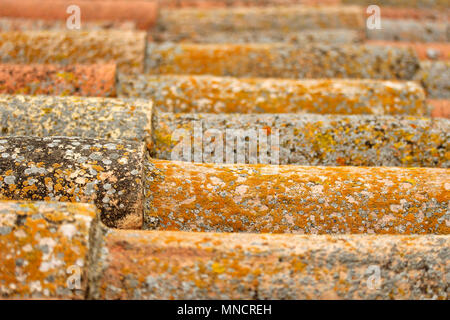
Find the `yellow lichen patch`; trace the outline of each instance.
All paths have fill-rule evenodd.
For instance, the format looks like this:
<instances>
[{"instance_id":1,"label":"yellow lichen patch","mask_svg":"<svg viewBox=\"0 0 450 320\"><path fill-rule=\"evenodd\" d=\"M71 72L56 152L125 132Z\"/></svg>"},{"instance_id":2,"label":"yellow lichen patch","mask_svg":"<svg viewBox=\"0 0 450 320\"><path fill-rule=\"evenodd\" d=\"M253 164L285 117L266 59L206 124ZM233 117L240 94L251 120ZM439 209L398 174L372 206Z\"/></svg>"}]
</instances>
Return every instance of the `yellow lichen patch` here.
<instances>
[{"instance_id":1,"label":"yellow lichen patch","mask_svg":"<svg viewBox=\"0 0 450 320\"><path fill-rule=\"evenodd\" d=\"M218 263L214 263L213 262L212 267L213 272L220 274L224 272L225 271L225 267L222 265Z\"/></svg>"},{"instance_id":2,"label":"yellow lichen patch","mask_svg":"<svg viewBox=\"0 0 450 320\"><path fill-rule=\"evenodd\" d=\"M87 262L89 229L96 214L96 209L94 205L46 202L6 201L0 201L0 271L0 294L7 298L53 298L80 299L84 297L86 285L86 276L84 268Z\"/></svg>"}]
</instances>

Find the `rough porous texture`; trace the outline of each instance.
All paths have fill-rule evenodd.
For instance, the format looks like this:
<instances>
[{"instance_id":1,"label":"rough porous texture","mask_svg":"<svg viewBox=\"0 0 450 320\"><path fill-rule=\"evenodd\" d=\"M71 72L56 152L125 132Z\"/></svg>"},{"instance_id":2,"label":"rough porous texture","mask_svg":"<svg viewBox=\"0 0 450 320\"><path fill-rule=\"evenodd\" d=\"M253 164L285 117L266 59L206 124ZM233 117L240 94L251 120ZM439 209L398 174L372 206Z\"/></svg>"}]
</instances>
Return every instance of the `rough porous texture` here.
<instances>
[{"instance_id":1,"label":"rough porous texture","mask_svg":"<svg viewBox=\"0 0 450 320\"><path fill-rule=\"evenodd\" d=\"M4 32L0 33L0 62L5 63L53 63L66 65L71 64L85 64L105 62L115 62L121 72L142 72L144 68L144 61L146 42L146 33L144 32L109 30L105 31L60 31L42 31Z\"/></svg>"},{"instance_id":2,"label":"rough porous texture","mask_svg":"<svg viewBox=\"0 0 450 320\"><path fill-rule=\"evenodd\" d=\"M381 19L382 29L367 29L367 38L373 40L409 41L414 42L414 41L421 42L443 42L450 41L450 24L443 22L422 21L410 20L396 20L385 18ZM381 10L381 15L383 15L383 10Z\"/></svg>"},{"instance_id":3,"label":"rough porous texture","mask_svg":"<svg viewBox=\"0 0 450 320\"><path fill-rule=\"evenodd\" d=\"M267 33L287 37L298 32L310 29L351 29L364 31L364 24L363 13L360 7L315 7L295 6L293 7L245 8L241 7L220 9L200 9L194 8L161 10L160 16L153 32L155 38L165 41L175 41L181 39L197 41L207 41L214 43L217 38L223 38L222 42L234 43L235 38L240 39L246 34ZM250 37L257 41L258 36ZM212 33L212 39L208 39ZM221 33L224 37L218 37ZM231 36L226 39L226 35Z\"/></svg>"},{"instance_id":4,"label":"rough porous texture","mask_svg":"<svg viewBox=\"0 0 450 320\"><path fill-rule=\"evenodd\" d=\"M380 116L345 116L300 114L275 114L247 115L155 113L153 119L153 147L150 151L154 157L161 159L224 163L232 159L232 163L238 162L253 163L274 163L271 156L261 157L268 144L278 152L280 164L338 166L343 165L361 166L450 167L450 120L408 117Z\"/></svg>"},{"instance_id":5,"label":"rough porous texture","mask_svg":"<svg viewBox=\"0 0 450 320\"><path fill-rule=\"evenodd\" d=\"M91 269L89 297L99 299L304 299L448 299L450 240L449 236L402 236L362 235L328 236L225 234L174 232L155 232L111 230L96 243L100 246L97 262Z\"/></svg>"},{"instance_id":6,"label":"rough porous texture","mask_svg":"<svg viewBox=\"0 0 450 320\"><path fill-rule=\"evenodd\" d=\"M178 112L193 113L197 112L212 113L298 113L306 112L325 114L375 114L379 115L388 114L429 115L425 101L425 93L421 86L413 82L407 82L367 80L324 79L318 80L297 80L266 78L245 78L217 77L205 75L194 76L178 75L129 75L119 74L118 97L137 97L152 100L158 110L170 112Z\"/></svg>"},{"instance_id":7,"label":"rough porous texture","mask_svg":"<svg viewBox=\"0 0 450 320\"><path fill-rule=\"evenodd\" d=\"M0 299L450 299L450 76L450 0L344 0L361 6L346 6L337 0L0 0ZM381 7L381 30L369 30L373 14L366 12L370 4ZM81 8L81 26L75 26L76 14L67 11L70 4Z\"/></svg>"},{"instance_id":8,"label":"rough porous texture","mask_svg":"<svg viewBox=\"0 0 450 320\"><path fill-rule=\"evenodd\" d=\"M186 33L173 33L158 31L151 32L149 37L152 41L161 42L175 42L198 43L254 43L281 43L285 42L294 43L299 46L306 46L312 43L331 44L329 45L342 44L359 43L363 41L365 35L361 32L356 30L346 29L319 30L289 31L281 32L278 30L250 30L228 31L211 31L206 34Z\"/></svg>"},{"instance_id":9,"label":"rough porous texture","mask_svg":"<svg viewBox=\"0 0 450 320\"><path fill-rule=\"evenodd\" d=\"M0 115L2 135L43 136L73 136L85 138L114 139L128 140L151 143L151 127L152 101L144 100L105 98L63 97L9 95L0 95Z\"/></svg>"},{"instance_id":10,"label":"rough porous texture","mask_svg":"<svg viewBox=\"0 0 450 320\"><path fill-rule=\"evenodd\" d=\"M67 28L67 21L55 20L30 19L24 18L10 18L0 17L0 31L27 31L50 30L62 30ZM80 30L87 30L92 31L96 30L113 29L130 31L136 29L136 23L132 21L118 21L114 22L106 21L83 21L80 26Z\"/></svg>"},{"instance_id":11,"label":"rough porous texture","mask_svg":"<svg viewBox=\"0 0 450 320\"><path fill-rule=\"evenodd\" d=\"M396 48L368 45L314 45L306 47L301 47L291 44L179 44L167 43L161 44L149 43L147 49L146 73L155 74L207 74L219 76L254 77L295 78L361 78L384 79L396 79L411 80L419 67L419 62L414 51L408 48Z\"/></svg>"},{"instance_id":12,"label":"rough porous texture","mask_svg":"<svg viewBox=\"0 0 450 320\"><path fill-rule=\"evenodd\" d=\"M146 197L149 214L144 217L144 228L153 229L196 231L300 233L315 234L338 233L354 233L427 234L431 233L450 234L450 219L448 208L450 197L450 169L424 168L346 167L273 166L269 165L205 164L151 159L147 165L147 178L150 182Z\"/></svg>"},{"instance_id":13,"label":"rough porous texture","mask_svg":"<svg viewBox=\"0 0 450 320\"><path fill-rule=\"evenodd\" d=\"M87 277L87 263L86 259L89 247L89 234L91 226L95 221L96 209L94 205L88 204L57 203L53 202L7 201L0 201L0 298L25 299L47 298L54 299L83 299L86 293Z\"/></svg>"},{"instance_id":14,"label":"rough porous texture","mask_svg":"<svg viewBox=\"0 0 450 320\"><path fill-rule=\"evenodd\" d=\"M32 64L27 65L21 64L0 64L0 94L23 94L40 95L38 94L53 95L96 96L112 97L116 95L116 64L71 65L67 66Z\"/></svg>"},{"instance_id":15,"label":"rough porous texture","mask_svg":"<svg viewBox=\"0 0 450 320\"><path fill-rule=\"evenodd\" d=\"M61 137L4 137L0 142L0 199L13 200L35 200L95 203L101 213L101 219L107 226L122 228L141 228L143 215L143 188L142 179L144 158L146 154L144 144L127 141L116 141Z\"/></svg>"},{"instance_id":16,"label":"rough porous texture","mask_svg":"<svg viewBox=\"0 0 450 320\"><path fill-rule=\"evenodd\" d=\"M429 98L432 99L450 99L450 60L446 61L422 61L420 64L420 71L416 74L415 79L421 83L425 89Z\"/></svg>"}]
</instances>

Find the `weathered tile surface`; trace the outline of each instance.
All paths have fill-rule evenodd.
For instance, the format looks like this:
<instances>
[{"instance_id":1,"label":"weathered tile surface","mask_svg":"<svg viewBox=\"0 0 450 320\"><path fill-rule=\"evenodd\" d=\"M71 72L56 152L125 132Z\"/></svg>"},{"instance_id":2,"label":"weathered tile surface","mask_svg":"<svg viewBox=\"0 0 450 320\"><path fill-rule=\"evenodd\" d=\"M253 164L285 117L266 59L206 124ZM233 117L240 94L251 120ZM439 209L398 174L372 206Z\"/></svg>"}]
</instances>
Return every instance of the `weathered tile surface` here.
<instances>
[{"instance_id":1,"label":"weathered tile surface","mask_svg":"<svg viewBox=\"0 0 450 320\"><path fill-rule=\"evenodd\" d=\"M400 236L364 235L328 236L230 234L175 232L157 232L110 230L103 238L99 235L97 242L101 247L96 264L90 270L90 298L113 299L300 299L448 299L449 256L450 236Z\"/></svg>"},{"instance_id":2,"label":"weathered tile surface","mask_svg":"<svg viewBox=\"0 0 450 320\"><path fill-rule=\"evenodd\" d=\"M147 178L150 182L146 197L149 214L144 217L144 227L150 229L195 231L301 233L312 234L340 233L441 234L448 234L450 230L448 203L450 199L450 169L422 168L282 166L227 164L204 164L152 159L148 164Z\"/></svg>"},{"instance_id":3,"label":"weathered tile surface","mask_svg":"<svg viewBox=\"0 0 450 320\"><path fill-rule=\"evenodd\" d=\"M103 98L40 96L6 95L0 95L0 105L1 131L3 136L8 135L37 136L41 137L50 136L67 136L87 138L112 139L128 140L149 143L151 139L151 125L152 103L150 100Z\"/></svg>"},{"instance_id":4,"label":"weathered tile surface","mask_svg":"<svg viewBox=\"0 0 450 320\"><path fill-rule=\"evenodd\" d=\"M265 6L286 5L300 5L298 4L307 5L336 5L341 3L341 0L160 0L160 7L177 8L191 7L206 8L236 7L246 6L255 7Z\"/></svg>"},{"instance_id":5,"label":"weathered tile surface","mask_svg":"<svg viewBox=\"0 0 450 320\"><path fill-rule=\"evenodd\" d=\"M61 64L65 65L72 64L83 64L111 62L116 62L119 70L123 72L142 72L144 64L145 49L146 43L146 36L145 32L109 30L105 31L35 31L13 32L0 32L0 62L5 63L38 63Z\"/></svg>"},{"instance_id":6,"label":"weathered tile surface","mask_svg":"<svg viewBox=\"0 0 450 320\"><path fill-rule=\"evenodd\" d=\"M376 3L370 0L157 0L41 0L0 0L0 295L0 299L436 299L448 300L450 275L450 163L449 64L450 10L447 0L387 0ZM383 30L366 30L367 6L380 5ZM66 22L69 3L81 7L81 30L69 31ZM159 6L163 8L156 28L151 29ZM75 97L80 96L115 96L121 99ZM71 289L78 273L81 286Z\"/></svg>"},{"instance_id":7,"label":"weathered tile surface","mask_svg":"<svg viewBox=\"0 0 450 320\"><path fill-rule=\"evenodd\" d=\"M361 78L384 79L401 79L408 80L413 77L419 66L419 62L413 50L406 48L395 48L365 45L342 45L338 46L322 45L315 45L302 48L291 44L179 44L167 43L161 44L149 43L147 49L146 73L155 74L207 74L221 76L253 77L296 78Z\"/></svg>"},{"instance_id":8,"label":"weathered tile surface","mask_svg":"<svg viewBox=\"0 0 450 320\"><path fill-rule=\"evenodd\" d=\"M128 228L141 228L143 216L143 186L142 181L143 163L146 154L144 144L127 141L114 140L116 141L61 137L46 137L42 138L34 137L14 136L16 137L4 137L0 141L1 156L0 161L0 199L11 200L41 200L50 201L95 203L101 213L102 222L111 227Z\"/></svg>"},{"instance_id":9,"label":"weathered tile surface","mask_svg":"<svg viewBox=\"0 0 450 320\"><path fill-rule=\"evenodd\" d=\"M421 21L412 20L394 19L382 18L382 29L367 29L367 38L371 40L382 40L420 42L443 42L450 41L450 24L443 22Z\"/></svg>"},{"instance_id":10,"label":"weathered tile surface","mask_svg":"<svg viewBox=\"0 0 450 320\"><path fill-rule=\"evenodd\" d=\"M365 166L437 167L450 168L450 120L412 117L376 116L348 116L301 114L264 114L260 115L214 114L189 114L155 113L153 121L153 147L150 153L158 159L224 163L274 163L271 157L262 157L266 149L277 150L280 164L340 166L342 165ZM192 144L191 138L196 139Z\"/></svg>"},{"instance_id":11,"label":"weathered tile surface","mask_svg":"<svg viewBox=\"0 0 450 320\"><path fill-rule=\"evenodd\" d=\"M137 0L131 1L106 1L108 0L97 1L79 0L75 2L71 0L41 0L37 1L33 0L0 0L0 16L5 17L52 20L62 20L66 21L70 15L66 10L72 5L77 5L80 11L80 17L81 23L88 21L135 21L139 29L147 29L154 25L157 17L158 5L158 1L141 1Z\"/></svg>"},{"instance_id":12,"label":"weathered tile surface","mask_svg":"<svg viewBox=\"0 0 450 320\"><path fill-rule=\"evenodd\" d=\"M448 0L383 0L381 5L384 6L404 7L423 8L448 8ZM341 4L345 4L370 5L374 4L372 0L341 0Z\"/></svg>"},{"instance_id":13,"label":"weathered tile surface","mask_svg":"<svg viewBox=\"0 0 450 320\"><path fill-rule=\"evenodd\" d=\"M47 202L15 201L0 201L0 294L2 298L25 299L29 298L72 299L83 299L86 293L87 277L86 271L90 227L95 222L96 210L95 206L90 204L82 204Z\"/></svg>"},{"instance_id":14,"label":"weathered tile surface","mask_svg":"<svg viewBox=\"0 0 450 320\"><path fill-rule=\"evenodd\" d=\"M450 99L450 60L447 61L422 61L420 64L420 69L416 74L414 79L420 82L425 89L429 98L432 99Z\"/></svg>"},{"instance_id":15,"label":"weathered tile surface","mask_svg":"<svg viewBox=\"0 0 450 320\"><path fill-rule=\"evenodd\" d=\"M163 111L192 113L196 112L215 113L296 113L306 112L325 114L393 114L428 115L425 104L425 94L421 86L413 82L402 82L367 80L329 79L311 80L298 80L267 78L257 78L249 79L245 78L217 77L205 75L192 76L180 75L124 75L120 74L119 81L118 96L123 97L136 97L153 100L156 108Z\"/></svg>"},{"instance_id":16,"label":"weathered tile surface","mask_svg":"<svg viewBox=\"0 0 450 320\"><path fill-rule=\"evenodd\" d=\"M278 30L262 30L218 31L211 31L206 34L186 33L174 33L154 31L149 34L150 40L158 42L167 42L206 43L231 43L235 44L240 43L294 43L300 46L306 46L312 43L331 44L340 44L361 43L366 36L360 31L348 29L335 29L329 30L325 29L323 30L287 31L281 32Z\"/></svg>"},{"instance_id":17,"label":"weathered tile surface","mask_svg":"<svg viewBox=\"0 0 450 320\"><path fill-rule=\"evenodd\" d=\"M42 94L51 95L99 96L109 97L116 95L116 64L75 65L63 66L43 64L0 64L0 94L25 94L38 95Z\"/></svg>"},{"instance_id":18,"label":"weathered tile surface","mask_svg":"<svg viewBox=\"0 0 450 320\"><path fill-rule=\"evenodd\" d=\"M365 43L376 45L380 45L396 47L408 47L413 49L416 53L420 60L450 60L450 43L448 42L435 43L413 42L392 41L370 40Z\"/></svg>"},{"instance_id":19,"label":"weathered tile surface","mask_svg":"<svg viewBox=\"0 0 450 320\"><path fill-rule=\"evenodd\" d=\"M443 9L427 8L421 8L405 7L401 8L397 7L391 7L383 5L381 7L382 17L392 19L410 19L422 21L439 21L444 22L449 21L450 17L450 8Z\"/></svg>"},{"instance_id":20,"label":"weathered tile surface","mask_svg":"<svg viewBox=\"0 0 450 320\"><path fill-rule=\"evenodd\" d=\"M155 29L155 36L164 41L172 41L182 39L197 42L222 42L235 43L247 38L254 40L264 39L262 34L271 38L279 39L291 37L296 33L310 29L347 29L364 30L364 22L362 10L358 7L315 7L296 6L292 7L245 8L241 7L218 9L200 9L194 8L162 10Z\"/></svg>"}]
</instances>

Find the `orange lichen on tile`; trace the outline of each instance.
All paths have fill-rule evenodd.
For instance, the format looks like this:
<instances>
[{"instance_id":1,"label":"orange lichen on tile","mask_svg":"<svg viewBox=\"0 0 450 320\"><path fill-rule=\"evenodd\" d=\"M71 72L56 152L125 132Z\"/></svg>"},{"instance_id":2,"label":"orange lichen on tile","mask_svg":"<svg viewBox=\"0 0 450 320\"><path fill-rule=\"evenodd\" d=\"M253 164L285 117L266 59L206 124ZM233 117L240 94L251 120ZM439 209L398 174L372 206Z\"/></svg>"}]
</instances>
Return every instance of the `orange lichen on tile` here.
<instances>
[{"instance_id":1,"label":"orange lichen on tile","mask_svg":"<svg viewBox=\"0 0 450 320\"><path fill-rule=\"evenodd\" d=\"M449 236L431 236L344 235L336 236L322 235L318 236L258 234L173 232L109 230L97 233L96 243L99 247L96 263L90 268L90 289L88 297L96 299L229 299L233 300L250 299L262 300L269 299L448 299L447 285ZM375 271L379 276L374 276Z\"/></svg>"},{"instance_id":2,"label":"orange lichen on tile","mask_svg":"<svg viewBox=\"0 0 450 320\"><path fill-rule=\"evenodd\" d=\"M47 20L37 19L15 18L0 17L0 32L11 31L22 31L57 30L63 30L67 28L66 20ZM137 30L135 22L129 21L119 21L115 22L105 21L88 21L82 23L80 26L80 30L89 30L89 31L113 29L127 31Z\"/></svg>"},{"instance_id":3,"label":"orange lichen on tile","mask_svg":"<svg viewBox=\"0 0 450 320\"><path fill-rule=\"evenodd\" d=\"M151 159L148 163L146 177L150 181L146 199L150 214L144 217L144 227L163 230L276 233L321 234L364 234L368 233L385 234L450 234L450 224L447 210L450 199L450 169L377 167L316 167L285 165L205 164Z\"/></svg>"},{"instance_id":4,"label":"orange lichen on tile","mask_svg":"<svg viewBox=\"0 0 450 320\"><path fill-rule=\"evenodd\" d=\"M86 293L87 277L86 270L90 227L95 222L96 212L95 206L90 204L82 204L47 202L9 201L0 201L0 297L7 298L32 299L36 298L65 299L83 299Z\"/></svg>"},{"instance_id":5,"label":"orange lichen on tile","mask_svg":"<svg viewBox=\"0 0 450 320\"><path fill-rule=\"evenodd\" d=\"M63 136L86 138L94 138L110 140L127 140L150 143L151 135L152 102L148 100L136 99L123 99L96 97L56 96L41 95L37 96L25 95L0 95L0 112L2 119L0 127L3 136L32 136L36 137Z\"/></svg>"},{"instance_id":6,"label":"orange lichen on tile","mask_svg":"<svg viewBox=\"0 0 450 320\"><path fill-rule=\"evenodd\" d=\"M245 78L219 77L204 75L158 75L119 75L119 81L118 96L125 98L136 97L153 100L156 108L162 111L181 113L240 113L244 114L259 113L301 113L338 114L414 115L428 115L425 100L425 92L421 86L413 82L387 81L365 79L307 79L303 80L268 78Z\"/></svg>"},{"instance_id":7,"label":"orange lichen on tile","mask_svg":"<svg viewBox=\"0 0 450 320\"><path fill-rule=\"evenodd\" d=\"M116 82L116 64L75 65L63 66L43 64L0 64L0 94L15 94L48 95L97 96L111 97L116 95L115 80Z\"/></svg>"},{"instance_id":8,"label":"orange lichen on tile","mask_svg":"<svg viewBox=\"0 0 450 320\"><path fill-rule=\"evenodd\" d=\"M149 43L147 48L146 67L146 72L150 74L190 74L194 75L206 74L220 76L289 78L299 79L310 78L359 78L411 80L419 67L419 61L413 49L367 45L321 45L317 44L304 47L284 43L264 44L199 44Z\"/></svg>"}]
</instances>

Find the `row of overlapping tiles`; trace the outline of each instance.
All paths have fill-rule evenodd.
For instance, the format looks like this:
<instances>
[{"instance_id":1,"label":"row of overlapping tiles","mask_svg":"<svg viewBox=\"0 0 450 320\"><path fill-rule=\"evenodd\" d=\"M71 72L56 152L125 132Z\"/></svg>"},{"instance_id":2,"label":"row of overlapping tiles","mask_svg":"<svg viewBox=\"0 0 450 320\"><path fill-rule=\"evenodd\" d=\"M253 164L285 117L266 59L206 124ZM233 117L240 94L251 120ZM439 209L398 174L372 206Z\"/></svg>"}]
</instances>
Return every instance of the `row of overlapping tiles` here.
<instances>
[{"instance_id":1,"label":"row of overlapping tiles","mask_svg":"<svg viewBox=\"0 0 450 320\"><path fill-rule=\"evenodd\" d=\"M1 33L0 90L7 94L0 96L2 121L0 194L5 201L0 203L0 290L2 297L103 298L229 299L394 298L448 298L450 172L449 120L444 118L448 96L448 21L443 10L388 9L387 30L400 30L393 39L386 30L366 32L362 8L264 8L164 11L146 15L157 7L150 1L80 1L81 11L96 19L95 6L128 5L144 19L107 18L108 10L102 9L104 21L86 23L83 31L25 30L65 28L64 22L36 21L46 12L52 18L65 19L53 0L50 11L15 10L16 17L1 20L2 29L22 29ZM280 139L275 149L258 139L256 156L265 148L279 155L279 167L270 158L256 160L250 149L243 159L227 137L227 129L234 131L252 129L266 137L278 132ZM381 269L382 285L375 288L366 284L367 269L375 265ZM221 1L182 1L160 1L172 5L224 5ZM363 39L438 41L443 43L366 43ZM225 151L214 158L205 144L212 131L216 144ZM410 20L402 30L397 15L411 17L419 12L434 21ZM130 30L92 30L107 28L148 28L157 16L156 26L147 33ZM173 139L180 130L192 134L186 147ZM184 161L172 161L180 150ZM427 1L407 2L411 7ZM17 12L31 14L17 19ZM446 3L435 1L436 9ZM250 6L254 1L239 1Z\"/></svg>"}]
</instances>

